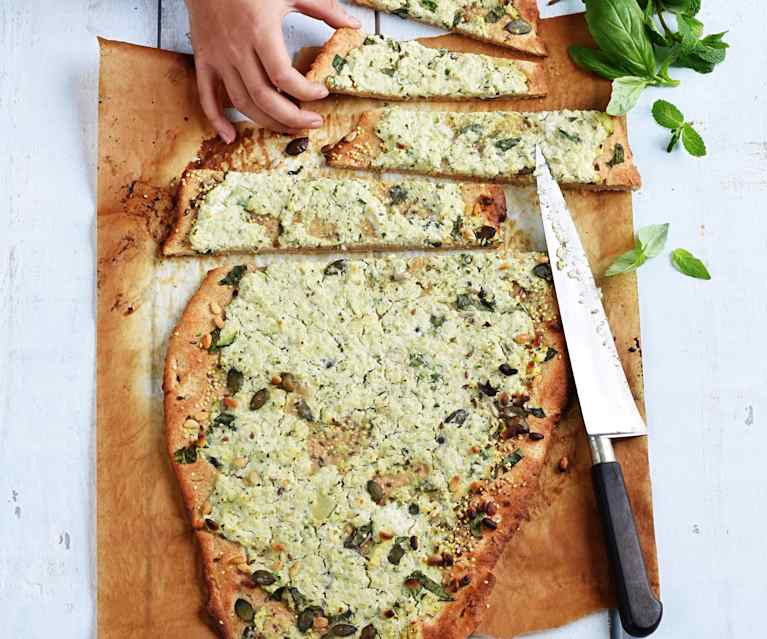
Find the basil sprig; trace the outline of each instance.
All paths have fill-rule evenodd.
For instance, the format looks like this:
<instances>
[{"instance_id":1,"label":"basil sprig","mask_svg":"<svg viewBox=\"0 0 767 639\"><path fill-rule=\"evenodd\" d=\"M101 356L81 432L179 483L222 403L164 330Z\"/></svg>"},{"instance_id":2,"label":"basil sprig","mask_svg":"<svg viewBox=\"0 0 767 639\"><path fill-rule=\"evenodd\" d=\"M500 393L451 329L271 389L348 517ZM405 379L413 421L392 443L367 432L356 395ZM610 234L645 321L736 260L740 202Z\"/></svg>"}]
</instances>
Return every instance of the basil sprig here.
<instances>
[{"instance_id":1,"label":"basil sprig","mask_svg":"<svg viewBox=\"0 0 767 639\"><path fill-rule=\"evenodd\" d=\"M613 116L627 113L637 102L646 86L675 86L680 83L669 76L671 66L691 68L700 73L709 73L724 60L729 45L723 41L724 32L703 36L703 24L695 17L700 10L701 0L585 0L587 24L598 48L576 46L570 47L570 56L577 65L613 81L613 93L606 111ZM676 23L676 31L671 26L672 15Z\"/></svg>"},{"instance_id":2,"label":"basil sprig","mask_svg":"<svg viewBox=\"0 0 767 639\"><path fill-rule=\"evenodd\" d=\"M623 273L634 271L642 265L649 259L656 257L664 248L668 235L669 223L663 224L646 226L637 231L634 248L618 257L607 269L605 276L609 277Z\"/></svg>"},{"instance_id":3,"label":"basil sprig","mask_svg":"<svg viewBox=\"0 0 767 639\"><path fill-rule=\"evenodd\" d=\"M673 266L680 272L686 275L697 279L710 280L711 276L708 270L703 262L685 249L677 248L672 252L671 257Z\"/></svg>"},{"instance_id":4,"label":"basil sprig","mask_svg":"<svg viewBox=\"0 0 767 639\"><path fill-rule=\"evenodd\" d=\"M682 113L676 106L665 100L657 100L652 107L652 113L654 118L659 125L672 131L670 142L667 147L667 151L671 153L681 140L684 147L691 156L698 157L705 156L707 152L705 144L699 133L695 130L690 122L686 122Z\"/></svg>"}]
</instances>

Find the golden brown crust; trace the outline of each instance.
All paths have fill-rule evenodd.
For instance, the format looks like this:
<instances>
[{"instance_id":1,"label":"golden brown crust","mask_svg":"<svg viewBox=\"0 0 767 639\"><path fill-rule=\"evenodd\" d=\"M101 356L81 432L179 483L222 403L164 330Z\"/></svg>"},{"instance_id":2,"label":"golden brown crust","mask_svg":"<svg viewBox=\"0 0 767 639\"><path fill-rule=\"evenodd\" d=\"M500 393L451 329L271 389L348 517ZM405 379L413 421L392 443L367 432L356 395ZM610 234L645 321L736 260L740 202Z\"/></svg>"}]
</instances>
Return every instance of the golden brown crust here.
<instances>
[{"instance_id":1,"label":"golden brown crust","mask_svg":"<svg viewBox=\"0 0 767 639\"><path fill-rule=\"evenodd\" d=\"M491 498L497 505L499 526L492 534L485 534L466 558L471 561L471 584L456 590L453 602L445 606L433 622L422 626L424 639L465 639L479 624L494 583L492 571L506 543L527 517L529 504L537 488L537 479L545 459L552 433L566 404L569 384L568 368L563 335L555 321L539 327L542 340L558 352L544 367L542 375L536 380L531 391L530 404L541 407L545 413L545 418L529 417L530 429L545 436L540 440L519 442L525 457L511 475L503 474L481 498ZM207 410L211 403L224 395L223 386L216 383L218 357L201 347L203 336L212 330L213 308L226 306L233 296L233 287L219 284L230 268L223 267L210 271L188 305L171 337L166 358L164 378L166 445L170 460L178 449L190 444L188 422ZM215 469L199 455L195 463L182 464L171 461L201 550L208 593L208 609L225 639L239 639L245 625L233 612L235 602L240 596L255 605L265 602L264 594L237 568L244 563L245 555L242 547L215 534L205 522L206 503L214 487ZM466 574L466 562L457 562L450 576L454 581ZM550 314L557 313L553 293L546 302Z\"/></svg>"},{"instance_id":2,"label":"golden brown crust","mask_svg":"<svg viewBox=\"0 0 767 639\"><path fill-rule=\"evenodd\" d=\"M633 155L628 141L625 117L613 117L614 130L604 143L602 153L597 159L599 174L604 181L598 184L560 183L563 188L604 191L609 190L625 191L638 189L641 185L641 180L638 170L633 161ZM381 143L375 132L376 126L385 111L380 110L364 112L360 117L355 128L335 144L323 149L328 165L338 168L361 169L376 171L382 170L373 166L373 160L381 151ZM440 172L426 173L433 177L443 177L472 182L486 182L498 184L524 185L534 183L534 175L521 175L493 178L470 176ZM608 165L618 144L623 148L624 161L614 166ZM421 170L397 169L397 172L419 174L425 174Z\"/></svg>"},{"instance_id":3,"label":"golden brown crust","mask_svg":"<svg viewBox=\"0 0 767 639\"><path fill-rule=\"evenodd\" d=\"M327 79L334 73L332 62L336 54L344 57L353 49L363 45L366 35L363 31L349 28L342 28L337 30L321 49L306 76L309 80L325 84ZM502 95L489 99L520 98L536 98L545 97L547 90L546 76L543 64L520 60L515 60L516 65L523 72L527 79L527 93ZM481 99L471 96L436 96L424 97L420 96L408 97L386 94L381 94L359 91L352 89L348 90L333 88L332 93L343 94L361 97L400 101L464 101ZM422 45L431 48L439 48L427 40L419 41Z\"/></svg>"},{"instance_id":4,"label":"golden brown crust","mask_svg":"<svg viewBox=\"0 0 767 639\"><path fill-rule=\"evenodd\" d=\"M200 255L190 244L189 235L195 223L197 212L196 201L208 191L223 180L226 172L200 169L186 171L180 181L177 199L177 212L176 223L163 246L163 254L167 256L187 256ZM493 227L496 231L495 242L501 241L504 228L501 223L506 219L506 202L503 189L497 186L488 184L461 184L461 189L466 208L464 213L467 217L483 219L486 225ZM273 224L272 234L274 239L274 246L270 248L262 248L249 251L224 251L220 253L268 254L281 253L322 254L339 250L339 246L296 248L279 246L278 225ZM356 245L347 245L343 247L344 252L366 252L420 249L427 247L412 245L392 245L369 243ZM464 236L464 241L446 244L439 248L443 249L472 248L479 246L476 242Z\"/></svg>"},{"instance_id":5,"label":"golden brown crust","mask_svg":"<svg viewBox=\"0 0 767 639\"><path fill-rule=\"evenodd\" d=\"M485 37L464 31L454 30L454 32L466 37L538 56L544 56L548 55L546 44L538 34L539 13L536 0L514 0L513 4L522 18L526 20L532 27L531 32L525 35L514 35L509 33L504 29L505 23L500 21L494 24L489 24L489 36ZM356 4L380 11L386 11L385 7L375 0L351 0ZM429 23L443 28L442 24Z\"/></svg>"}]
</instances>

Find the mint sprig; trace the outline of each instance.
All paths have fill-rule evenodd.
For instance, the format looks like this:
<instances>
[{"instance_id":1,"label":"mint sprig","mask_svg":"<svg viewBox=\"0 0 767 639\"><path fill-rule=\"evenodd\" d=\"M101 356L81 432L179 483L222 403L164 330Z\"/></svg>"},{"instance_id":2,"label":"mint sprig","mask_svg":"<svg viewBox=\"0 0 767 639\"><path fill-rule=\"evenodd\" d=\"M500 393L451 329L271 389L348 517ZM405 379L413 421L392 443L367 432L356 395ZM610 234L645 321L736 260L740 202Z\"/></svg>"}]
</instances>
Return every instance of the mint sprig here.
<instances>
[{"instance_id":1,"label":"mint sprig","mask_svg":"<svg viewBox=\"0 0 767 639\"><path fill-rule=\"evenodd\" d=\"M671 138L667 146L667 150L670 154L677 146L680 140L689 154L695 157L705 156L707 152L706 146L702 138L689 121L685 121L684 115L676 106L665 100L657 100L652 107L653 117L660 126L671 130Z\"/></svg>"}]
</instances>

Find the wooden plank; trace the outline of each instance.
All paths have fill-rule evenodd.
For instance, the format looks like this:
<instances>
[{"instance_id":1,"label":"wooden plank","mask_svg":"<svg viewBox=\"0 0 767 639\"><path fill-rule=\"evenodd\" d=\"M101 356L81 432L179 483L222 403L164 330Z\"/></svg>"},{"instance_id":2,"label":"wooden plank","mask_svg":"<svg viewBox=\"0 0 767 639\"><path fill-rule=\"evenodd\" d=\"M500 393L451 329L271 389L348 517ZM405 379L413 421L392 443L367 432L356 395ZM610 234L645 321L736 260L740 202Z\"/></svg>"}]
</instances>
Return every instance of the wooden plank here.
<instances>
[{"instance_id":1,"label":"wooden plank","mask_svg":"<svg viewBox=\"0 0 767 639\"><path fill-rule=\"evenodd\" d=\"M191 40L189 34L188 17L184 0L162 0L161 7L161 20L160 43L161 48L188 53L192 51ZM284 23L284 32L289 52L292 57L300 49L306 46L319 46L332 35L332 29L319 21L297 13L292 13L287 16ZM373 10L342 2L349 13L359 19L363 28L369 32L375 32L375 18Z\"/></svg>"}]
</instances>

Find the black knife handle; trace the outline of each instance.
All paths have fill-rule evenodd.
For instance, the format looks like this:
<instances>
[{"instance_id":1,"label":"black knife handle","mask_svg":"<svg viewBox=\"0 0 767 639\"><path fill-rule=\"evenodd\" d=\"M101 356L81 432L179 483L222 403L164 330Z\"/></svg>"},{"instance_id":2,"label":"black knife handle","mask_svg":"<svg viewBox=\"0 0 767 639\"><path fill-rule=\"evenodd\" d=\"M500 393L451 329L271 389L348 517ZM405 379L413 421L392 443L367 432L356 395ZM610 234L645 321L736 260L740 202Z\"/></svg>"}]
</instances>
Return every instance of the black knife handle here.
<instances>
[{"instance_id":1,"label":"black knife handle","mask_svg":"<svg viewBox=\"0 0 767 639\"><path fill-rule=\"evenodd\" d=\"M600 513L606 540L609 560L617 591L619 612L624 630L634 637L646 637L655 631L660 623L663 610L662 604L654 595L650 586L636 528L632 509L628 497L621 468L617 461L597 463L591 469L597 503Z\"/></svg>"}]
</instances>

